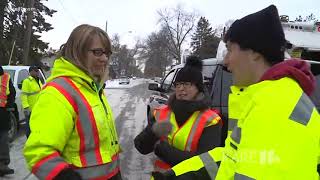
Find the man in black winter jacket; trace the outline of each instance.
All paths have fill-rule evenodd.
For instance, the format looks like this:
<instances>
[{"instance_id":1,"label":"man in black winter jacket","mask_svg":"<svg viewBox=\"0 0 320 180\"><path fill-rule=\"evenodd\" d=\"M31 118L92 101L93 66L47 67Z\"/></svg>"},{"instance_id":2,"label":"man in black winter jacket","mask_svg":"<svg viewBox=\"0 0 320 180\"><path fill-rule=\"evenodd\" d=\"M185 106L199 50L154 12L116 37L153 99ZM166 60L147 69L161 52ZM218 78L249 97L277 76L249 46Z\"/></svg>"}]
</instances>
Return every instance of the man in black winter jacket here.
<instances>
[{"instance_id":1,"label":"man in black winter jacket","mask_svg":"<svg viewBox=\"0 0 320 180\"><path fill-rule=\"evenodd\" d=\"M9 113L7 110L8 107L13 107L14 101L15 103L15 98L16 92L11 80L10 78L9 81L9 86L8 86L10 94L7 95L7 102L5 106L6 107L0 107L0 118L1 116L0 125L0 177L9 174L13 174L14 170L8 167L9 163L10 163L9 146L8 132L10 128L10 118ZM2 66L0 66L0 77L4 76L4 72ZM1 87L0 87L1 90L3 88ZM2 86L1 82L0 85Z\"/></svg>"}]
</instances>

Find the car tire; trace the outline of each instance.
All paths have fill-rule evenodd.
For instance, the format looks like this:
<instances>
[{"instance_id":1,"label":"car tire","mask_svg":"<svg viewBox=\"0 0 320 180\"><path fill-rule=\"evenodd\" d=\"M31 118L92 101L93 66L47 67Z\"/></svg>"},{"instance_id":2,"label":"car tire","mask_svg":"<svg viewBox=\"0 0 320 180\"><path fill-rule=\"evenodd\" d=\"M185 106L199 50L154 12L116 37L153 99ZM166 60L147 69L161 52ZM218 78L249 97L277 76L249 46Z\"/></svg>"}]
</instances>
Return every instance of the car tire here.
<instances>
[{"instance_id":1,"label":"car tire","mask_svg":"<svg viewBox=\"0 0 320 180\"><path fill-rule=\"evenodd\" d=\"M9 113L10 119L10 128L8 132L8 137L10 142L12 142L15 138L18 132L18 122L13 112L11 112Z\"/></svg>"}]
</instances>

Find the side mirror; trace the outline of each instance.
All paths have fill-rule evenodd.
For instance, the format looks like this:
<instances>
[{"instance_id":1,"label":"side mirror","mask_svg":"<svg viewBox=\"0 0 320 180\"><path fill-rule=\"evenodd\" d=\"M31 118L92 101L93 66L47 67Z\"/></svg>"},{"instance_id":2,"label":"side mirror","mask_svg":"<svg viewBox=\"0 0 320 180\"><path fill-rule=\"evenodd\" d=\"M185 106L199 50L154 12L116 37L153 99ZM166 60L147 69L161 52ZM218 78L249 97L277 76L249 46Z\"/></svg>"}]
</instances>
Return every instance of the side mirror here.
<instances>
[{"instance_id":1,"label":"side mirror","mask_svg":"<svg viewBox=\"0 0 320 180\"><path fill-rule=\"evenodd\" d=\"M155 83L149 83L148 88L150 90L159 91L159 84Z\"/></svg>"},{"instance_id":2,"label":"side mirror","mask_svg":"<svg viewBox=\"0 0 320 180\"><path fill-rule=\"evenodd\" d=\"M18 87L21 91L22 87L22 83L19 83L18 86Z\"/></svg>"}]
</instances>

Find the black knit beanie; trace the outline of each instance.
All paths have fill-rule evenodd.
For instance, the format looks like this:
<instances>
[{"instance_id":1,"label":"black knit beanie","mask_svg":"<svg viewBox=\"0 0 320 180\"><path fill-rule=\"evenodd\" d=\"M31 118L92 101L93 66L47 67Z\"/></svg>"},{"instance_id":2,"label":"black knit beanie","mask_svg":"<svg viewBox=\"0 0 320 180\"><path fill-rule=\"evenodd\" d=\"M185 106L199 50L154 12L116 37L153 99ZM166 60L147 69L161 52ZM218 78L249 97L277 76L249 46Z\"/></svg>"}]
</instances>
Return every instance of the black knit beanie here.
<instances>
[{"instance_id":1,"label":"black knit beanie","mask_svg":"<svg viewBox=\"0 0 320 180\"><path fill-rule=\"evenodd\" d=\"M200 92L203 92L204 89L202 71L202 61L196 56L188 56L186 60L186 64L185 65L178 73L175 80L175 84L177 82L190 82L196 85L196 86Z\"/></svg>"},{"instance_id":2,"label":"black knit beanie","mask_svg":"<svg viewBox=\"0 0 320 180\"><path fill-rule=\"evenodd\" d=\"M272 5L262 10L244 17L241 19L235 21L231 26L224 37L224 41L227 42L228 41L237 43L243 49L251 49L263 55L270 64L275 64L284 60L284 54L286 42L284 33L276 6Z\"/></svg>"},{"instance_id":3,"label":"black knit beanie","mask_svg":"<svg viewBox=\"0 0 320 180\"><path fill-rule=\"evenodd\" d=\"M4 73L4 71L1 65L0 68L0 75L3 75Z\"/></svg>"},{"instance_id":4,"label":"black knit beanie","mask_svg":"<svg viewBox=\"0 0 320 180\"><path fill-rule=\"evenodd\" d=\"M37 66L33 65L29 67L29 72L30 72L34 70L34 71L38 71L39 69Z\"/></svg>"}]
</instances>

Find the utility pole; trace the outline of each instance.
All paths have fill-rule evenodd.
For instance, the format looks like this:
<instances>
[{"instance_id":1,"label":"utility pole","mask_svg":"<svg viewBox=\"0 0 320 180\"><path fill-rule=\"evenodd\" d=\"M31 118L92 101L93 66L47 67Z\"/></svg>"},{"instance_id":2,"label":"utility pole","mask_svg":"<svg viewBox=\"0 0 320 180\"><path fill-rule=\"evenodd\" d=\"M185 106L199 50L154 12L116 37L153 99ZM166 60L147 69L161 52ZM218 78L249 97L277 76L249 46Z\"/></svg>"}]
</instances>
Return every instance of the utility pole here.
<instances>
[{"instance_id":1,"label":"utility pole","mask_svg":"<svg viewBox=\"0 0 320 180\"><path fill-rule=\"evenodd\" d=\"M25 65L29 65L29 63L30 63L28 58L30 49L30 42L32 30L32 22L33 16L34 4L34 0L27 0L26 10L27 14L26 28L24 40L23 53L23 64Z\"/></svg>"},{"instance_id":2,"label":"utility pole","mask_svg":"<svg viewBox=\"0 0 320 180\"><path fill-rule=\"evenodd\" d=\"M105 31L107 32L107 30L108 22L106 21Z\"/></svg>"}]
</instances>

